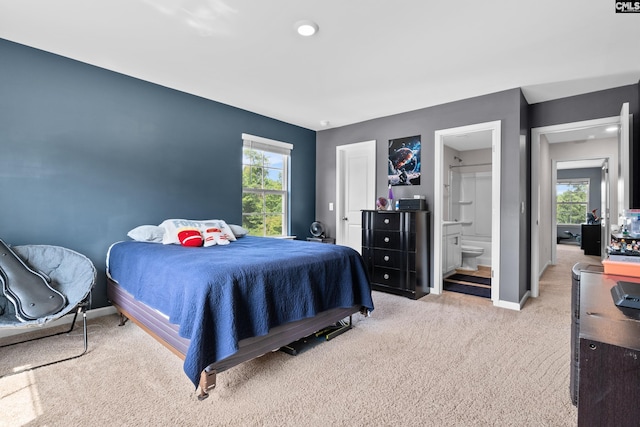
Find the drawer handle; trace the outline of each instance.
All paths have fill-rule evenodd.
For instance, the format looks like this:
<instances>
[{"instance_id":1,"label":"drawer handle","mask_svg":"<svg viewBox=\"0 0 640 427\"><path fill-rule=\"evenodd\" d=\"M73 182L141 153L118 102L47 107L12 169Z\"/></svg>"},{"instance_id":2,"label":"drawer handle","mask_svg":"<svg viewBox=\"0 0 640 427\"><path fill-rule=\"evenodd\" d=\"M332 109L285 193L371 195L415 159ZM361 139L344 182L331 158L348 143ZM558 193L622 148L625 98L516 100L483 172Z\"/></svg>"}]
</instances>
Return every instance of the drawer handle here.
<instances>
[{"instance_id":1,"label":"drawer handle","mask_svg":"<svg viewBox=\"0 0 640 427\"><path fill-rule=\"evenodd\" d=\"M389 256L387 255L384 256L384 261L389 261Z\"/></svg>"},{"instance_id":2,"label":"drawer handle","mask_svg":"<svg viewBox=\"0 0 640 427\"><path fill-rule=\"evenodd\" d=\"M385 273L383 277L384 277L385 280L388 280L389 278L389 274Z\"/></svg>"},{"instance_id":3,"label":"drawer handle","mask_svg":"<svg viewBox=\"0 0 640 427\"><path fill-rule=\"evenodd\" d=\"M389 218L385 218L384 221L385 224L389 224L390 221Z\"/></svg>"},{"instance_id":4,"label":"drawer handle","mask_svg":"<svg viewBox=\"0 0 640 427\"><path fill-rule=\"evenodd\" d=\"M388 243L390 241L389 237L385 237L384 240L385 243Z\"/></svg>"}]
</instances>

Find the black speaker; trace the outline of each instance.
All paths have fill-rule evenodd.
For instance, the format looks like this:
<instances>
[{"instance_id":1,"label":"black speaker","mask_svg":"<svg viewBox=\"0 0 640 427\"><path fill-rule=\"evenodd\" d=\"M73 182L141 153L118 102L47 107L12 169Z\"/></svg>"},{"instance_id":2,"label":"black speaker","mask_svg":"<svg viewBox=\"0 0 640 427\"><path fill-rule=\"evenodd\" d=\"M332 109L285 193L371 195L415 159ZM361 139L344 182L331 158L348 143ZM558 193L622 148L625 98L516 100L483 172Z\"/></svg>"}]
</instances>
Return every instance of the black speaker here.
<instances>
[{"instance_id":1,"label":"black speaker","mask_svg":"<svg viewBox=\"0 0 640 427\"><path fill-rule=\"evenodd\" d=\"M427 210L426 199L405 198L401 198L398 202L398 210Z\"/></svg>"}]
</instances>

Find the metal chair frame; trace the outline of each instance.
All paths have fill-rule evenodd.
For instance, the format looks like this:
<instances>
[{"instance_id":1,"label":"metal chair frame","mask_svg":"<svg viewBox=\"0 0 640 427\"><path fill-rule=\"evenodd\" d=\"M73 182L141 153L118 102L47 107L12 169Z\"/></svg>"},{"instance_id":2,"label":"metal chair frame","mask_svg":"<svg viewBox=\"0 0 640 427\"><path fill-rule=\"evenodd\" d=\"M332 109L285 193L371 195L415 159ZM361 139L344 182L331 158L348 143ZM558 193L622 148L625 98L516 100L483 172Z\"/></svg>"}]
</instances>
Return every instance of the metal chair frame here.
<instances>
[{"instance_id":1,"label":"metal chair frame","mask_svg":"<svg viewBox=\"0 0 640 427\"><path fill-rule=\"evenodd\" d=\"M35 341L71 333L75 326L79 314L82 313L83 327L83 341L84 347L81 353L73 356L67 357L42 364L26 368L6 374L0 375L0 379L25 372L71 360L76 359L86 354L88 347L87 309L90 305L90 293L85 299L78 304L69 329L67 330L34 338L24 340L0 346L0 348L4 348Z\"/></svg>"}]
</instances>

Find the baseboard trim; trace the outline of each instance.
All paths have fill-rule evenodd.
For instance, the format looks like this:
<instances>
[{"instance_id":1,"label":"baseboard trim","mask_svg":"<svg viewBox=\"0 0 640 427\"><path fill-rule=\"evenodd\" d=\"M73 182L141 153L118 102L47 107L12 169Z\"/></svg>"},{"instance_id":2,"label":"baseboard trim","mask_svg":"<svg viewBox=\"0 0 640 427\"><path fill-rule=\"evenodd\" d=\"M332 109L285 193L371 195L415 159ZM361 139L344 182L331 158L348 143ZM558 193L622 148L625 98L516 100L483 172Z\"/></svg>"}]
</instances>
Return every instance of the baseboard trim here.
<instances>
[{"instance_id":1,"label":"baseboard trim","mask_svg":"<svg viewBox=\"0 0 640 427\"><path fill-rule=\"evenodd\" d=\"M33 332L37 330L42 330L67 324L71 324L75 312L72 312L56 320L48 323L42 326L35 326L20 328L20 327L0 329L0 339L16 335ZM87 310L87 319L92 319L113 314L117 314L117 310L112 306L108 306L95 309Z\"/></svg>"},{"instance_id":2,"label":"baseboard trim","mask_svg":"<svg viewBox=\"0 0 640 427\"><path fill-rule=\"evenodd\" d=\"M543 266L539 273L538 278L541 278L543 274L544 274L548 267L549 267L550 263L548 260Z\"/></svg>"},{"instance_id":3,"label":"baseboard trim","mask_svg":"<svg viewBox=\"0 0 640 427\"><path fill-rule=\"evenodd\" d=\"M530 291L527 291L519 303L510 302L506 301L500 300L494 302L494 306L508 309L520 311L529 297L530 295Z\"/></svg>"}]
</instances>

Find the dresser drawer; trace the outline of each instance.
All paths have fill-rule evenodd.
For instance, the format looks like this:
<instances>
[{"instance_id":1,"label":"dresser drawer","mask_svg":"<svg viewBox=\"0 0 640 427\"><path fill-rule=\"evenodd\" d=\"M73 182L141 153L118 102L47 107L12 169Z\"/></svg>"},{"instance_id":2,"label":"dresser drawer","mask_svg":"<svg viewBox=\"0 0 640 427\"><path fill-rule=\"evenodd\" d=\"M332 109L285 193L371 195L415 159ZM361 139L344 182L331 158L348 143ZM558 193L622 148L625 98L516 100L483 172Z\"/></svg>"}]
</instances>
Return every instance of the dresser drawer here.
<instances>
[{"instance_id":1,"label":"dresser drawer","mask_svg":"<svg viewBox=\"0 0 640 427\"><path fill-rule=\"evenodd\" d=\"M392 231L374 231L373 236L373 246L377 248L400 250L401 248L401 233Z\"/></svg>"},{"instance_id":2,"label":"dresser drawer","mask_svg":"<svg viewBox=\"0 0 640 427\"><path fill-rule=\"evenodd\" d=\"M372 281L373 283L389 287L398 288L405 288L405 275L407 274L400 270L388 268L385 268L374 266L373 270L373 274Z\"/></svg>"},{"instance_id":3,"label":"dresser drawer","mask_svg":"<svg viewBox=\"0 0 640 427\"><path fill-rule=\"evenodd\" d=\"M408 270L412 272L415 272L416 270L416 253L414 252L409 252L407 253L408 265Z\"/></svg>"},{"instance_id":4,"label":"dresser drawer","mask_svg":"<svg viewBox=\"0 0 640 427\"><path fill-rule=\"evenodd\" d=\"M405 233L390 231L382 231L378 230L373 232L373 241L371 242L369 238L363 234L363 245L376 247L377 248L381 248L397 250L407 250L413 252L416 250L416 235L413 233Z\"/></svg>"},{"instance_id":5,"label":"dresser drawer","mask_svg":"<svg viewBox=\"0 0 640 427\"><path fill-rule=\"evenodd\" d=\"M399 251L378 249L373 249L373 261L375 266L398 269L402 268L403 264L403 252Z\"/></svg>"},{"instance_id":6,"label":"dresser drawer","mask_svg":"<svg viewBox=\"0 0 640 427\"><path fill-rule=\"evenodd\" d=\"M398 213L391 212L387 213L381 212L373 215L373 230L394 230L399 231L401 218Z\"/></svg>"}]
</instances>

